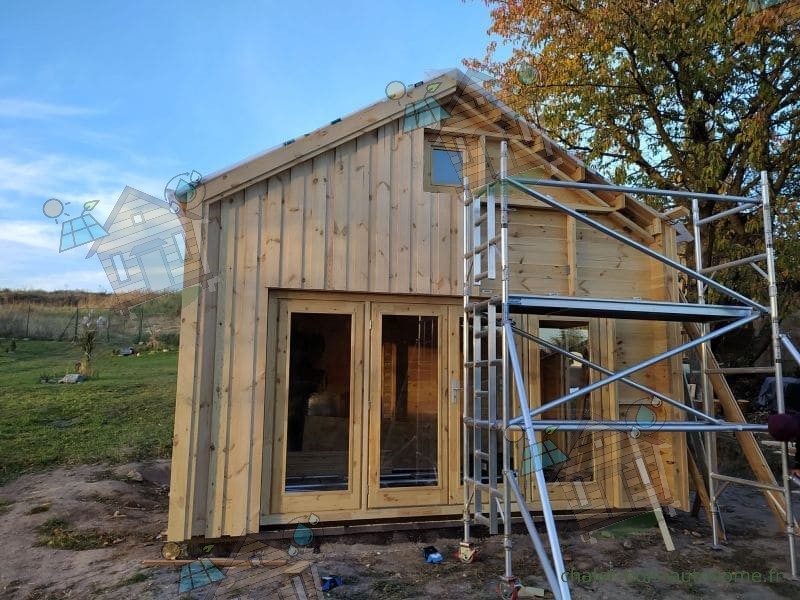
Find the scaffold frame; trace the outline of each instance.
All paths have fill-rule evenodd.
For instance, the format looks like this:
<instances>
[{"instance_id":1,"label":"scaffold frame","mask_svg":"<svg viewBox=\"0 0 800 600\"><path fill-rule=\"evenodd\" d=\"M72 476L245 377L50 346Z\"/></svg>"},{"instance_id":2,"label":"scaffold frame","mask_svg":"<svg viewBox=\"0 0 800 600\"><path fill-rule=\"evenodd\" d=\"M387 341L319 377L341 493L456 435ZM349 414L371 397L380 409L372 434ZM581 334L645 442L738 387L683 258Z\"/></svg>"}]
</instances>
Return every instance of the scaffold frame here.
<instances>
[{"instance_id":1,"label":"scaffold frame","mask_svg":"<svg viewBox=\"0 0 800 600\"><path fill-rule=\"evenodd\" d=\"M613 383L622 382L662 400L696 420L659 422L661 431L703 433L712 533L714 548L720 544L718 499L729 483L750 485L769 494L781 494L790 574L797 579L795 541L797 526L791 507L791 480L786 441L781 446L781 482L750 481L717 473L717 432L767 431L767 425L725 421L715 417L709 367L710 341L763 317L769 319L777 412L785 413L781 347L800 365L800 352L779 329L778 299L768 174L761 172L759 198L509 176L507 141L501 141L499 178L472 192L466 176L463 183L463 428L464 538L461 544L461 560L474 560L471 525L482 524L496 535L502 522L506 590L513 591L519 584L512 568L511 526L514 503L524 522L552 592L557 599L568 600L570 596L555 520L539 451L541 433L555 427L570 431L638 431L642 426L629 420L595 420L541 419L543 413ZM540 296L511 293L509 273L509 188L514 188L557 211L571 217L672 268L697 283L697 303L680 303L568 296ZM530 407L516 337L566 355L570 352L519 327L510 319L512 314L550 315L556 312L576 316L639 319L698 323L700 335L616 373L581 356L577 361L605 376L540 406ZM695 250L695 267L691 268L570 207L536 188L551 187L690 199ZM701 246L701 225L743 210L760 208L764 224L764 253L718 265L703 265ZM630 379L634 373L689 350L698 352L703 411ZM508 430L525 434L549 549L544 546L511 463L511 442ZM750 264L767 280L769 303L767 307L711 278L718 270ZM698 204L706 200L732 203L736 206L701 220ZM496 279L495 261L500 258L500 295L488 296L473 289L483 281ZM737 305L706 304L709 287L735 301ZM502 486L498 485L498 446L502 451ZM519 416L512 411L512 382L519 404ZM481 355L483 338L487 339L487 357ZM499 208L499 234L495 229L495 212ZM712 330L711 322L731 321ZM488 432L488 444L484 447L484 432ZM494 341L500 336L499 353ZM765 261L766 270L756 265Z\"/></svg>"}]
</instances>

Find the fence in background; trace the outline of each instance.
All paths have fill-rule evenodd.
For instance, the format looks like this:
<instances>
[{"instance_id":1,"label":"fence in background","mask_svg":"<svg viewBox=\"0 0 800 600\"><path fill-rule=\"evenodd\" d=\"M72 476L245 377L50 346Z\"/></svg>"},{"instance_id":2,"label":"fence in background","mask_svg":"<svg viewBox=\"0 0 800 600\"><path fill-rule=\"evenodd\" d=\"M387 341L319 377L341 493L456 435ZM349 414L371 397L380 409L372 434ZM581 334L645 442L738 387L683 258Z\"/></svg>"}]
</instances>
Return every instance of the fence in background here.
<instances>
[{"instance_id":1,"label":"fence in background","mask_svg":"<svg viewBox=\"0 0 800 600\"><path fill-rule=\"evenodd\" d=\"M119 309L105 307L101 308L58 306L16 303L0 304L0 338L31 339L61 341L72 341L77 339L83 331L85 318L97 326L98 318L102 317L97 336L99 340L123 346L149 341L155 339L163 344L177 345L179 333L180 319L179 308L163 312L152 312L152 308L145 305L135 307Z\"/></svg>"}]
</instances>

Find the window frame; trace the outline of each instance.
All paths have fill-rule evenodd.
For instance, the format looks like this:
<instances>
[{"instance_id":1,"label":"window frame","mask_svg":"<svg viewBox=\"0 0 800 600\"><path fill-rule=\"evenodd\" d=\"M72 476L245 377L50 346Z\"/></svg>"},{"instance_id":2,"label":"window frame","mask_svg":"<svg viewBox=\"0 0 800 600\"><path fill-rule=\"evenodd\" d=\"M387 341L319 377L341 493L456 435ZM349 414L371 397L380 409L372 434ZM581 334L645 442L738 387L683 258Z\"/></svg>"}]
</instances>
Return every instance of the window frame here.
<instances>
[{"instance_id":1,"label":"window frame","mask_svg":"<svg viewBox=\"0 0 800 600\"><path fill-rule=\"evenodd\" d=\"M425 144L424 167L424 191L438 193L452 193L463 188L463 179L466 163L466 149L452 142L437 140L426 140ZM450 152L459 152L461 159L461 175L462 181L457 184L438 184L433 182L433 151L440 150Z\"/></svg>"}]
</instances>

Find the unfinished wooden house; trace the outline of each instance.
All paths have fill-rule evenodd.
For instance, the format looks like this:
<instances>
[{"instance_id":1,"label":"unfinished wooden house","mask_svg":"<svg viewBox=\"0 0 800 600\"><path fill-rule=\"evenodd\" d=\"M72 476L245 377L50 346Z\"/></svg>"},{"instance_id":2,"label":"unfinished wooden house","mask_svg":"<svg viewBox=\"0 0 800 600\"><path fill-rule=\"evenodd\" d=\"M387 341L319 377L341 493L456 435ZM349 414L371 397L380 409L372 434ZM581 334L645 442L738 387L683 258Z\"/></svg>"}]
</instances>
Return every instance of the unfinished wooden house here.
<instances>
[{"instance_id":1,"label":"unfinished wooden house","mask_svg":"<svg viewBox=\"0 0 800 600\"><path fill-rule=\"evenodd\" d=\"M464 506L462 475L475 467L463 461L462 409L463 229L462 177L476 188L491 182L499 172L500 142L508 141L510 173L570 181L603 181L459 71L451 71L206 179L203 197L188 207L203 218L199 253L187 254L188 268L215 274L183 310L169 517L169 538L238 536L316 516L324 523L459 516ZM510 193L510 286L519 292L543 295L676 301L677 279L666 266L530 197ZM554 509L651 507L653 499L626 488L626 472L634 468L622 443L608 443L624 433L587 434L553 431L545 441L547 478ZM613 371L678 344L679 324L648 320L562 317L554 314L520 316L529 331ZM676 232L669 219L631 197L614 193L564 189L544 190L559 201L666 255L676 257ZM638 442L650 444L645 462L661 503L688 508L687 454L683 434L644 431ZM679 411L622 382L553 410L551 418L618 419L646 410L657 418L682 419ZM597 377L580 363L541 347L522 352L532 407L557 398ZM639 371L632 379L675 398L684 394L680 356ZM529 456L522 444L511 460L521 470ZM476 294L492 295L499 283L488 281Z\"/></svg>"}]
</instances>

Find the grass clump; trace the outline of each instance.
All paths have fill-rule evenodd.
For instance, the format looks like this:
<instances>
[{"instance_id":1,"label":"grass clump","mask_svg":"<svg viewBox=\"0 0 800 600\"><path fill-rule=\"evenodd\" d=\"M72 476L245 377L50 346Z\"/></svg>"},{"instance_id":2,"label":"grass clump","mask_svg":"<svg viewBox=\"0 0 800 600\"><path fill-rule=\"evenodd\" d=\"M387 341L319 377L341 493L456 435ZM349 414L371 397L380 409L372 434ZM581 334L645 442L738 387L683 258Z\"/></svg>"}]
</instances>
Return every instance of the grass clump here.
<instances>
[{"instance_id":1,"label":"grass clump","mask_svg":"<svg viewBox=\"0 0 800 600\"><path fill-rule=\"evenodd\" d=\"M71 529L67 520L55 517L46 521L35 530L39 535L37 545L50 547L55 549L72 550L78 551L102 548L112 544L120 538L114 534L101 532L93 530L78 531Z\"/></svg>"}]
</instances>

